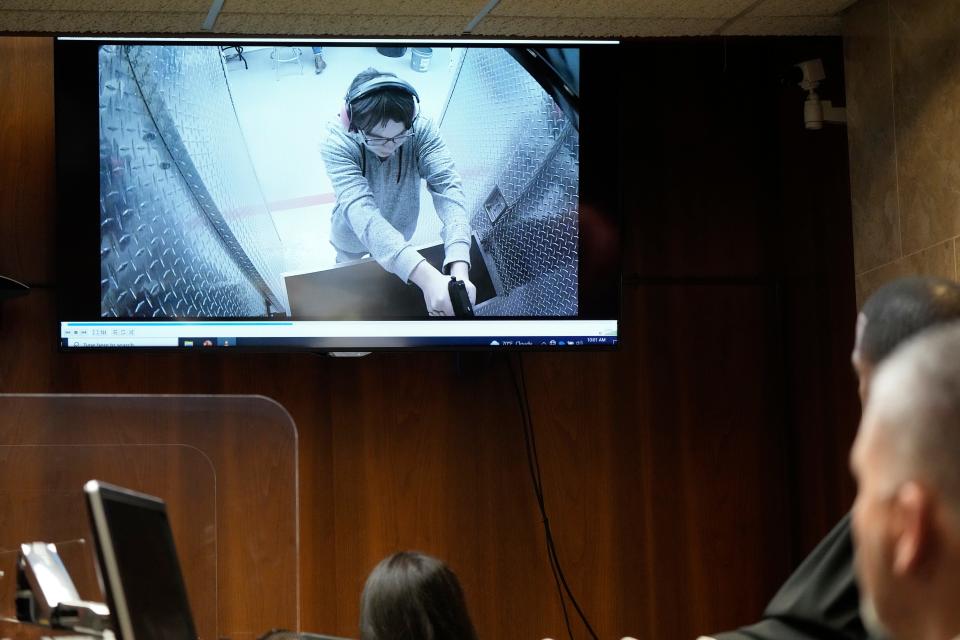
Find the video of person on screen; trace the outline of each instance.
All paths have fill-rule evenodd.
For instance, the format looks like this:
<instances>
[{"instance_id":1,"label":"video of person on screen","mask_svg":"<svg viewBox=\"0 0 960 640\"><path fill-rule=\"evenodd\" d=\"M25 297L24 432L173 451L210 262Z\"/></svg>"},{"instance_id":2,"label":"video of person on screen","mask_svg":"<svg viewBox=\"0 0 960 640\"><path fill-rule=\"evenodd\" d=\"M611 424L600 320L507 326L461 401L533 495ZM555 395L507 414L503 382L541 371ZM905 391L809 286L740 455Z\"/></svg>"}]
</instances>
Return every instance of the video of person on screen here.
<instances>
[{"instance_id":1,"label":"video of person on screen","mask_svg":"<svg viewBox=\"0 0 960 640\"><path fill-rule=\"evenodd\" d=\"M111 318L178 319L255 318L306 320L362 320L485 317L577 317L580 234L579 127L509 49L493 47L318 46L248 42L233 44L113 44L100 46L101 317ZM579 82L579 48L551 50L569 76Z\"/></svg>"}]
</instances>

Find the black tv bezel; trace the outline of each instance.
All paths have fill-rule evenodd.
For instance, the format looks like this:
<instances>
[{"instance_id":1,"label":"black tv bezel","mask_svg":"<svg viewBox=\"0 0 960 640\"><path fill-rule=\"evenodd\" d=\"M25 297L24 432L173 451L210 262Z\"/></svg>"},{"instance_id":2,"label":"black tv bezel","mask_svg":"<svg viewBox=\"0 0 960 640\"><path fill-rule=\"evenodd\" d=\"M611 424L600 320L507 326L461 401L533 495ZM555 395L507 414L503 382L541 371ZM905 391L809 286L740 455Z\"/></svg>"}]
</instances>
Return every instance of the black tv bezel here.
<instances>
[{"instance_id":1,"label":"black tv bezel","mask_svg":"<svg viewBox=\"0 0 960 640\"><path fill-rule=\"evenodd\" d=\"M618 161L620 128L617 121L621 69L616 65L620 42L607 40L571 39L452 37L448 38L384 37L354 38L187 34L106 34L92 35L63 34L54 37L54 88L57 210L56 221L58 283L56 337L61 353L87 352L134 353L144 352L257 353L299 353L407 351L608 351L619 348L622 319L622 214ZM99 102L97 83L82 83L79 65L90 65L97 70L97 51L100 44L119 42L131 44L182 43L227 44L255 42L259 45L376 46L381 44L488 47L519 46L523 47L578 46L591 52L581 56L581 111L588 115L580 120L580 246L613 230L616 242L615 255L596 256L593 263L600 286L578 290L581 306L585 302L591 314L574 317L503 317L475 318L479 321L507 320L538 321L615 320L618 332L613 344L590 344L562 346L522 345L511 346L463 345L380 346L360 343L351 346L325 347L273 345L246 345L227 348L200 349L181 346L91 347L66 347L61 340L61 322L109 322L99 315L100 224L90 224L65 210L69 203L99 201L99 178L89 179L98 170L99 158L78 157L71 149L99 150L99 128L67 126L82 113L95 118ZM88 58L81 59L65 50L66 42L85 42ZM457 322L462 320L450 318L416 319L431 322ZM251 318L216 318L209 321L256 321ZM583 273L583 252L579 253L579 272ZM132 318L119 321L128 322L152 321ZM77 309L84 309L88 316L76 313ZM87 179L77 179L86 172Z\"/></svg>"}]
</instances>

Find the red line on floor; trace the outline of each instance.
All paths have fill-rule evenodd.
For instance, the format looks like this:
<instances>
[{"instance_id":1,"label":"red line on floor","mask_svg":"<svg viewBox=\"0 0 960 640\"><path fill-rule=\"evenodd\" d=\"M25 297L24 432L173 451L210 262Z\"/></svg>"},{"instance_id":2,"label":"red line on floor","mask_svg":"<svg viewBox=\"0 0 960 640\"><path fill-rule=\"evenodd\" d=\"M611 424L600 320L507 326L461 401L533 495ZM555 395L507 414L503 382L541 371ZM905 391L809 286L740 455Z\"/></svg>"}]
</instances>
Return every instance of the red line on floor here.
<instances>
[{"instance_id":1,"label":"red line on floor","mask_svg":"<svg viewBox=\"0 0 960 640\"><path fill-rule=\"evenodd\" d=\"M267 207L271 212L295 209L332 203L336 200L333 192L328 193L324 193L270 202L267 203Z\"/></svg>"}]
</instances>

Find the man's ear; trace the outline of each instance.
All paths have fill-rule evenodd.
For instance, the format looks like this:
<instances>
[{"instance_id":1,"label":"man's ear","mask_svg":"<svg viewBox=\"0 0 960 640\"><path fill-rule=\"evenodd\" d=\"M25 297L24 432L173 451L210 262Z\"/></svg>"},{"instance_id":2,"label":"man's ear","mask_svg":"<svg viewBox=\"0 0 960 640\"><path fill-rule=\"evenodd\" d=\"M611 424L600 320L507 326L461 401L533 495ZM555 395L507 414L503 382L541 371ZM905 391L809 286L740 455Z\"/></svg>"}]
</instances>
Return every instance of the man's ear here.
<instances>
[{"instance_id":1,"label":"man's ear","mask_svg":"<svg viewBox=\"0 0 960 640\"><path fill-rule=\"evenodd\" d=\"M897 537L895 542L893 571L899 577L915 572L932 550L933 541L932 536L933 501L929 491L919 483L911 481L906 483L899 489L895 498L896 521L898 526Z\"/></svg>"}]
</instances>

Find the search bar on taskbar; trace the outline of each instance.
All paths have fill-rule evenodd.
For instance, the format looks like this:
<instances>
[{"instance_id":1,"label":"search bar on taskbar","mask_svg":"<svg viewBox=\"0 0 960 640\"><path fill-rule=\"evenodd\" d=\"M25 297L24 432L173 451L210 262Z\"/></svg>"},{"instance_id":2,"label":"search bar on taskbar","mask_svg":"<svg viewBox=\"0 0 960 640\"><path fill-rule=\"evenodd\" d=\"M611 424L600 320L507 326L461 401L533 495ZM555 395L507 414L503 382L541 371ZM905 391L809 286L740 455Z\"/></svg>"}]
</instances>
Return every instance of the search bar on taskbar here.
<instances>
[{"instance_id":1,"label":"search bar on taskbar","mask_svg":"<svg viewBox=\"0 0 960 640\"><path fill-rule=\"evenodd\" d=\"M177 336L167 338L127 338L123 339L113 338L94 338L68 339L67 346L72 347L108 348L113 347L177 347L179 344Z\"/></svg>"}]
</instances>

